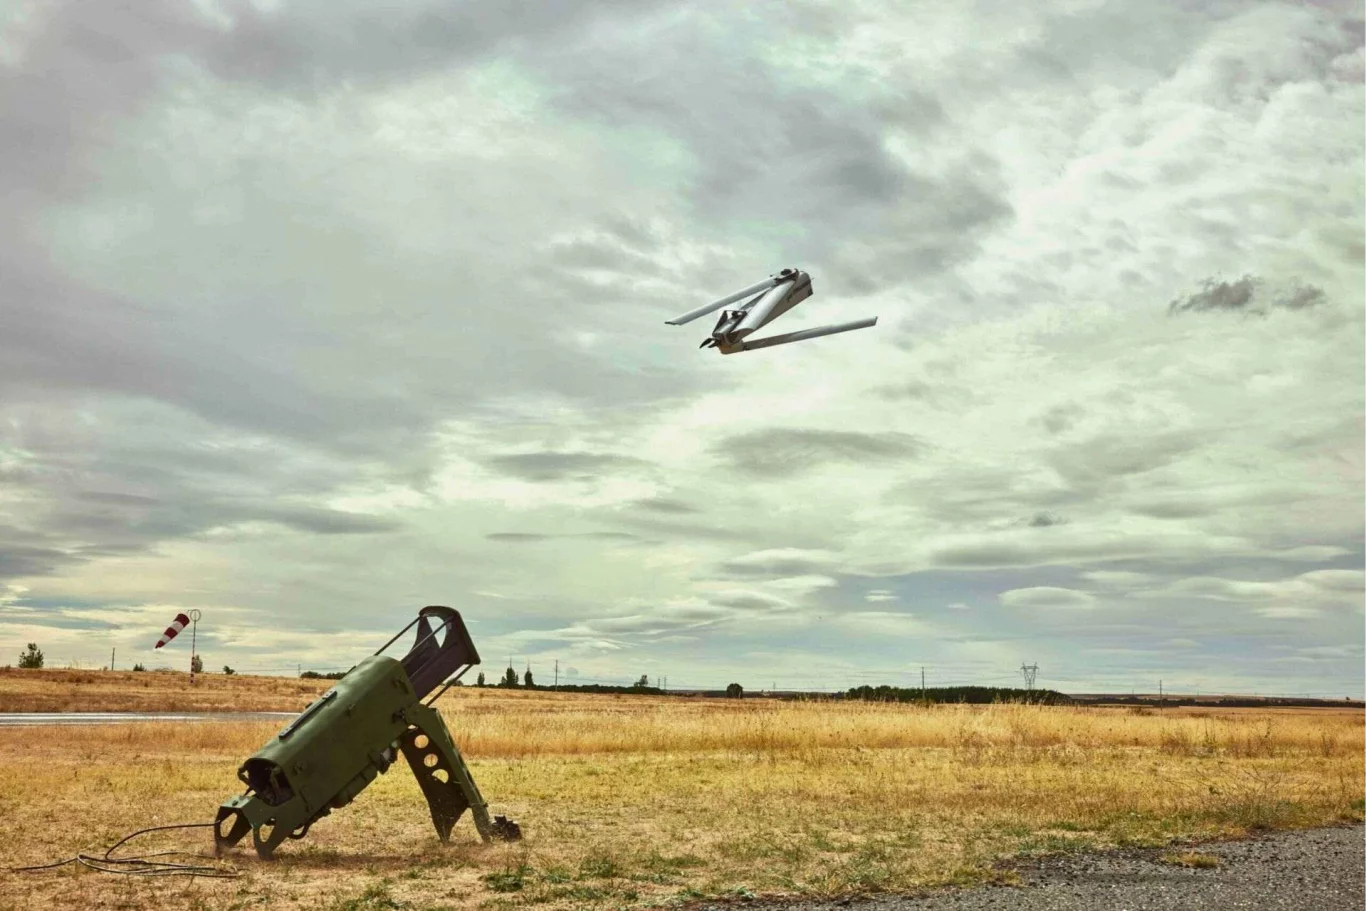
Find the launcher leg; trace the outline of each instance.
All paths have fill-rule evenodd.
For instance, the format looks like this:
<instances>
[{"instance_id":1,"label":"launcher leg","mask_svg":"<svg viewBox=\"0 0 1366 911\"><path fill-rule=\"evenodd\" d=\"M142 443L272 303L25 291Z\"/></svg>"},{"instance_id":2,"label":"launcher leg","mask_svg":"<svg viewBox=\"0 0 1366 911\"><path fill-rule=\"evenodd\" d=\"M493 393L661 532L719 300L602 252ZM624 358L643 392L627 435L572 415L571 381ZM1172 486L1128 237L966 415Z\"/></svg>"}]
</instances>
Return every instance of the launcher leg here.
<instances>
[{"instance_id":1,"label":"launcher leg","mask_svg":"<svg viewBox=\"0 0 1366 911\"><path fill-rule=\"evenodd\" d=\"M442 719L435 709L420 704L405 710L410 727L400 738L400 746L427 800L435 828L441 840L446 841L454 825L465 810L469 809L480 837L486 842L494 838L511 841L521 838L520 826L502 816L490 820L487 806Z\"/></svg>"}]
</instances>

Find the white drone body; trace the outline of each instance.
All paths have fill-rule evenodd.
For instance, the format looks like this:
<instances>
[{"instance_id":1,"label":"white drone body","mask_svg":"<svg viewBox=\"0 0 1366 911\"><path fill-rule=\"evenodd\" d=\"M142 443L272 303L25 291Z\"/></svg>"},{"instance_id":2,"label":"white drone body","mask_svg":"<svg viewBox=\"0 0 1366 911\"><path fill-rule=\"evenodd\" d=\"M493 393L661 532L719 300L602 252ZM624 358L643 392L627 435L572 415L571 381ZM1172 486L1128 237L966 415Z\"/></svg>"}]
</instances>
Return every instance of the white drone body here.
<instances>
[{"instance_id":1,"label":"white drone body","mask_svg":"<svg viewBox=\"0 0 1366 911\"><path fill-rule=\"evenodd\" d=\"M793 268L785 268L767 279L721 299L667 321L668 325L681 325L734 303L744 301L738 308L724 310L710 337L703 341L700 347L715 347L722 355L790 343L875 326L877 317L757 339L747 338L751 333L763 327L812 295L811 277L806 272Z\"/></svg>"}]
</instances>

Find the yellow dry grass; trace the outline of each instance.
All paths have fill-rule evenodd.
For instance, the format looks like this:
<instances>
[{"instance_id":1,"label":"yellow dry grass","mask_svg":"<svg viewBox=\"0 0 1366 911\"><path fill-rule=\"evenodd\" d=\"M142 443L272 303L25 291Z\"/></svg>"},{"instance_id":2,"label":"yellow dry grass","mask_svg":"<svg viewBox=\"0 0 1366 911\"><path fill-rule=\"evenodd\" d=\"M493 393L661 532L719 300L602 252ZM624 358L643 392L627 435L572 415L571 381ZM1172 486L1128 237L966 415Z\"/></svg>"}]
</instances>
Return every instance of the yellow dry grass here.
<instances>
[{"instance_id":1,"label":"yellow dry grass","mask_svg":"<svg viewBox=\"0 0 1366 911\"><path fill-rule=\"evenodd\" d=\"M757 893L845 894L977 881L1003 856L1240 833L1259 828L1318 825L1362 818L1363 716L1358 710L1287 714L1214 710L1203 716L1009 705L977 707L595 696L462 689L442 697L443 712L493 809L522 821L527 837L520 845L480 845L464 819L449 846L436 841L418 788L402 763L268 864L242 853L230 860L244 875L233 881L143 880L78 871L0 876L0 908L145 908L505 909L655 905L686 898ZM49 729L0 729L0 839L9 846L8 863L36 863L112 842L131 829L160 823L211 819L218 802L238 791L235 767L275 732L269 724L205 723ZM148 843L206 846L206 830Z\"/></svg>"},{"instance_id":2,"label":"yellow dry grass","mask_svg":"<svg viewBox=\"0 0 1366 911\"><path fill-rule=\"evenodd\" d=\"M146 672L0 668L0 712L221 711L299 711L334 681L216 674L199 674L191 687L187 672Z\"/></svg>"}]
</instances>

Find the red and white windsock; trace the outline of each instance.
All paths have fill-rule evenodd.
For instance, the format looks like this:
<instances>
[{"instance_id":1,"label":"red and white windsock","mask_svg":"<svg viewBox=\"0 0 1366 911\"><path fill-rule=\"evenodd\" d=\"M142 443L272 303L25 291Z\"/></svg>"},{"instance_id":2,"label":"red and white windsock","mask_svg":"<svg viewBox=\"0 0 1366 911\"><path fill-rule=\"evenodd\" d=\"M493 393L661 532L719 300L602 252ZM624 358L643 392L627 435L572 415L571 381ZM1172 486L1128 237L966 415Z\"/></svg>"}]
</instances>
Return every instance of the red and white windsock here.
<instances>
[{"instance_id":1,"label":"red and white windsock","mask_svg":"<svg viewBox=\"0 0 1366 911\"><path fill-rule=\"evenodd\" d=\"M155 648L160 649L178 635L184 628L190 624L190 618L184 613L180 613L175 618L172 624L168 626L156 644Z\"/></svg>"}]
</instances>

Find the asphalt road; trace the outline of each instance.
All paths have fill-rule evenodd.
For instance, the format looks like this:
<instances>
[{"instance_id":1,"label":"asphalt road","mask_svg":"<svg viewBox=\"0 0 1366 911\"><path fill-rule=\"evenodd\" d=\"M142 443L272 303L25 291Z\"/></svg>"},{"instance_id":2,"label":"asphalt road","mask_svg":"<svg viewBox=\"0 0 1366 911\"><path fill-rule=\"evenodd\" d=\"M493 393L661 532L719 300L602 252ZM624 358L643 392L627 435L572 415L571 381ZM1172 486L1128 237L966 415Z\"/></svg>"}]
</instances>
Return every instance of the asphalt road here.
<instances>
[{"instance_id":1,"label":"asphalt road","mask_svg":"<svg viewBox=\"0 0 1366 911\"><path fill-rule=\"evenodd\" d=\"M34 713L0 713L0 726L78 725L159 722L244 721L279 721L296 717L298 713L284 712L220 712L182 713L86 712Z\"/></svg>"},{"instance_id":2,"label":"asphalt road","mask_svg":"<svg viewBox=\"0 0 1366 911\"><path fill-rule=\"evenodd\" d=\"M755 911L1008 911L1232 911L1243 908L1264 911L1361 911L1364 907L1366 852L1362 825L1279 833L1243 841L1201 845L1193 849L1220 858L1214 869L1190 869L1161 862L1166 850L1130 850L1055 858L1011 866L1019 873L1021 886L993 886L948 890L921 897L895 896L828 902L746 902Z\"/></svg>"}]
</instances>

